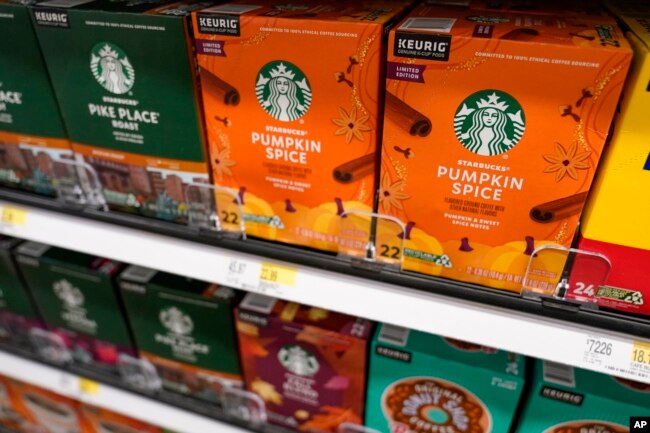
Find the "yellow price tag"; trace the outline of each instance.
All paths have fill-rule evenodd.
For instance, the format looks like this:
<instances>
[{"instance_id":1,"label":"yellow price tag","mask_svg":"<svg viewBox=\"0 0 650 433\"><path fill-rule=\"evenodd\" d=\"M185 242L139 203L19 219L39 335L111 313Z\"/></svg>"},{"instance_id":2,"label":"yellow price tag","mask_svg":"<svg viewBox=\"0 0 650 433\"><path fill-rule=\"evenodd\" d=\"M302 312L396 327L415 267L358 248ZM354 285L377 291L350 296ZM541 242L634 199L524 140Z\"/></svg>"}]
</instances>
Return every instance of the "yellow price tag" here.
<instances>
[{"instance_id":1,"label":"yellow price tag","mask_svg":"<svg viewBox=\"0 0 650 433\"><path fill-rule=\"evenodd\" d=\"M263 262L261 270L260 279L267 282L276 283L285 286L294 286L297 270L295 267L280 265L268 262Z\"/></svg>"},{"instance_id":2,"label":"yellow price tag","mask_svg":"<svg viewBox=\"0 0 650 433\"><path fill-rule=\"evenodd\" d=\"M631 358L632 362L643 364L650 365L650 343L637 341L634 341L631 354Z\"/></svg>"},{"instance_id":3,"label":"yellow price tag","mask_svg":"<svg viewBox=\"0 0 650 433\"><path fill-rule=\"evenodd\" d=\"M16 208L8 206L2 208L1 222L5 224L17 225L21 225L25 224L27 215L27 211L23 209Z\"/></svg>"},{"instance_id":4,"label":"yellow price tag","mask_svg":"<svg viewBox=\"0 0 650 433\"><path fill-rule=\"evenodd\" d=\"M91 395L95 395L99 393L100 385L98 382L89 379L83 378L79 378L79 391L85 394Z\"/></svg>"}]
</instances>

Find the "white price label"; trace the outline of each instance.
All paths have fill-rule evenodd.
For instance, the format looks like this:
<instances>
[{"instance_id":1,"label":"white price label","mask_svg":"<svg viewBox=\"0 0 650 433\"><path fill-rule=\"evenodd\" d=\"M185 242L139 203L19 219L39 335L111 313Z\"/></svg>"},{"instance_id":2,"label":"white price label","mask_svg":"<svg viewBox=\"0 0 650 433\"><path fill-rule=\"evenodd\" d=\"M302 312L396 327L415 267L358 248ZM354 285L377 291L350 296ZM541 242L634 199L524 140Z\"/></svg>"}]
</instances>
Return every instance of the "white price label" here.
<instances>
[{"instance_id":1,"label":"white price label","mask_svg":"<svg viewBox=\"0 0 650 433\"><path fill-rule=\"evenodd\" d=\"M225 261L226 267L225 272L226 276L226 280L225 284L229 286L246 290L256 290L259 284L261 269L261 263L249 260L232 258Z\"/></svg>"},{"instance_id":2,"label":"white price label","mask_svg":"<svg viewBox=\"0 0 650 433\"><path fill-rule=\"evenodd\" d=\"M590 335L586 337L583 355L583 360L587 367L593 367L597 370L607 374L622 377L647 383L650 383L650 366L642 360L642 352L643 344L627 340L606 337Z\"/></svg>"}]
</instances>

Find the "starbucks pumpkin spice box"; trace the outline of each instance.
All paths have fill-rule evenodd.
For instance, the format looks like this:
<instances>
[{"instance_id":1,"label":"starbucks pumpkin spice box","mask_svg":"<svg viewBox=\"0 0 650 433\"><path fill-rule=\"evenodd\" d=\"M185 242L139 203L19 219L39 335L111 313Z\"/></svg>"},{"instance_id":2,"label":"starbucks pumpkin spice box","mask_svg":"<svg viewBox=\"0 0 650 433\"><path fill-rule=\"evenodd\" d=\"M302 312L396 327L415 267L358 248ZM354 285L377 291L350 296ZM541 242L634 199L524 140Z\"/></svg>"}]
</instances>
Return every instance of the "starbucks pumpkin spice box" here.
<instances>
[{"instance_id":1,"label":"starbucks pumpkin spice box","mask_svg":"<svg viewBox=\"0 0 650 433\"><path fill-rule=\"evenodd\" d=\"M546 244L569 247L605 142L631 60L631 48L611 18L517 14L444 6L420 5L390 32L389 41L379 203L379 211L400 218L407 227L403 232L380 227L377 234L378 243L394 242L396 236L404 239L403 262L404 269L515 291L521 290L523 277L533 250ZM529 282L537 289L554 288L564 266L565 254L540 254Z\"/></svg>"},{"instance_id":2,"label":"starbucks pumpkin spice box","mask_svg":"<svg viewBox=\"0 0 650 433\"><path fill-rule=\"evenodd\" d=\"M239 191L247 232L259 237L334 251L338 248L339 216L347 210L372 210L375 187L376 154L381 128L381 102L383 95L384 32L405 10L409 3L404 1L305 2L289 4L280 0L266 0L255 4L242 0L212 7L193 13L194 32L199 66L213 179L216 184ZM233 204L223 223L233 224L237 213Z\"/></svg>"},{"instance_id":3,"label":"starbucks pumpkin spice box","mask_svg":"<svg viewBox=\"0 0 650 433\"><path fill-rule=\"evenodd\" d=\"M114 285L114 278L122 267L120 263L106 259L34 242L25 242L16 249L16 258L19 268L48 328L55 334L60 336L62 341L69 349L74 360L82 364L114 371L120 353L134 355L135 351L130 332L118 293Z\"/></svg>"},{"instance_id":4,"label":"starbucks pumpkin spice box","mask_svg":"<svg viewBox=\"0 0 650 433\"><path fill-rule=\"evenodd\" d=\"M55 194L53 182L56 175L67 175L67 167L59 161L72 159L73 155L56 99L31 21L29 8L25 2L1 0L0 5L0 184L50 196Z\"/></svg>"},{"instance_id":5,"label":"starbucks pumpkin spice box","mask_svg":"<svg viewBox=\"0 0 650 433\"><path fill-rule=\"evenodd\" d=\"M246 389L259 395L265 403L269 422L301 431L336 433L340 424L345 423L363 424L367 358L366 354L373 323L367 320L325 310L284 301L257 294L248 294L236 310L236 319L242 366L244 373Z\"/></svg>"},{"instance_id":6,"label":"starbucks pumpkin spice box","mask_svg":"<svg viewBox=\"0 0 650 433\"><path fill-rule=\"evenodd\" d=\"M103 187L103 192L110 208L169 221L185 222L188 215L188 202L198 202L205 195L196 190L187 190L190 183L208 183L208 168L206 160L201 116L197 98L195 62L190 41L189 14L193 8L208 6L207 2L131 1L67 1L51 0L31 7L34 25L75 153L94 168Z\"/></svg>"},{"instance_id":7,"label":"starbucks pumpkin spice box","mask_svg":"<svg viewBox=\"0 0 650 433\"><path fill-rule=\"evenodd\" d=\"M224 386L242 387L243 381L240 369L233 310L240 298L237 292L232 289L189 278L131 265L119 276L119 284L141 358L149 361L155 366L165 389L213 402L219 401L220 392Z\"/></svg>"},{"instance_id":8,"label":"starbucks pumpkin spice box","mask_svg":"<svg viewBox=\"0 0 650 433\"><path fill-rule=\"evenodd\" d=\"M366 420L366 425L382 433L429 433L433 432L458 433L466 432L479 433L509 433L524 387L525 360L523 356L391 325L383 324L373 338L370 360Z\"/></svg>"}]
</instances>

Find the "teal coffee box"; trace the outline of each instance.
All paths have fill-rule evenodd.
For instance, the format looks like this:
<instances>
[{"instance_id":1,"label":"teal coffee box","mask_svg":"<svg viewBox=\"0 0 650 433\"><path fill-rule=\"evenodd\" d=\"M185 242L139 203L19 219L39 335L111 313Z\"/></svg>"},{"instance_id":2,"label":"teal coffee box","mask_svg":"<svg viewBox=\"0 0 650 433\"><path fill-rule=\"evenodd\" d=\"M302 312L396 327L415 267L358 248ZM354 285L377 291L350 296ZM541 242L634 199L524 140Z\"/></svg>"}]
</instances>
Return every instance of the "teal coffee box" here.
<instances>
[{"instance_id":1,"label":"teal coffee box","mask_svg":"<svg viewBox=\"0 0 650 433\"><path fill-rule=\"evenodd\" d=\"M16 261L27 285L49 329L61 337L70 350L74 360L78 362L98 367L115 367L120 353L135 354L130 333L113 280L121 268L121 264L107 259L71 251L34 242L25 242L16 249Z\"/></svg>"},{"instance_id":2,"label":"teal coffee box","mask_svg":"<svg viewBox=\"0 0 650 433\"><path fill-rule=\"evenodd\" d=\"M7 341L14 344L25 345L29 340L29 331L35 327L42 327L42 323L32 298L24 285L16 268L12 255L12 249L19 245L22 241L12 237L0 235L0 341Z\"/></svg>"},{"instance_id":3,"label":"teal coffee box","mask_svg":"<svg viewBox=\"0 0 650 433\"><path fill-rule=\"evenodd\" d=\"M378 330L372 344L367 400L366 425L383 433L508 433L514 418L524 386L525 360L522 356L445 338L421 332L383 324Z\"/></svg>"},{"instance_id":4,"label":"teal coffee box","mask_svg":"<svg viewBox=\"0 0 650 433\"><path fill-rule=\"evenodd\" d=\"M519 433L628 433L630 417L648 416L650 408L650 385L636 382L546 361L537 360L535 364L535 380L516 431Z\"/></svg>"},{"instance_id":5,"label":"teal coffee box","mask_svg":"<svg viewBox=\"0 0 650 433\"><path fill-rule=\"evenodd\" d=\"M51 0L32 6L33 21L75 153L94 168L102 185L105 198L112 209L181 223L187 219L188 204L210 199L211 195L187 186L192 183L208 183L208 174L201 116L197 100L196 71L190 38L189 15L192 10L210 4L193 2L102 0Z\"/></svg>"},{"instance_id":6,"label":"teal coffee box","mask_svg":"<svg viewBox=\"0 0 650 433\"><path fill-rule=\"evenodd\" d=\"M22 2L0 0L0 185L22 189L51 196L55 194L52 182L56 175L66 174L68 168L59 161L73 158L71 149L48 74L31 21L29 8Z\"/></svg>"},{"instance_id":7,"label":"teal coffee box","mask_svg":"<svg viewBox=\"0 0 650 433\"><path fill-rule=\"evenodd\" d=\"M233 313L233 309L239 298L238 294L232 289L185 277L131 265L119 276L119 284L141 358L149 361L155 366L165 389L217 403L222 386L242 387L243 380L240 369Z\"/></svg>"}]
</instances>

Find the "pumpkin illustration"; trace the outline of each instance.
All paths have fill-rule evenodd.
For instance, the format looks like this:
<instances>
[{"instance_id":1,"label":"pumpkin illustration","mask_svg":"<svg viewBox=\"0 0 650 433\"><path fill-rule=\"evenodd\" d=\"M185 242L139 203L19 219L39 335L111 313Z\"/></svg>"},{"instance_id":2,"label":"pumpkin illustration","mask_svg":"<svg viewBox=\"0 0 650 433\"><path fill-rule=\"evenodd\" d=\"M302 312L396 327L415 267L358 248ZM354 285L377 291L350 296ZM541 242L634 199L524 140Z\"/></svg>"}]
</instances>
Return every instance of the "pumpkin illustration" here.
<instances>
[{"instance_id":1,"label":"pumpkin illustration","mask_svg":"<svg viewBox=\"0 0 650 433\"><path fill-rule=\"evenodd\" d=\"M443 268L441 276L452 279L475 283L479 283L480 277L472 272L467 268L479 268L484 257L490 250L489 246L476 242L471 241L469 238L465 237L459 240L451 240L443 243L443 251L451 258L452 266L447 268Z\"/></svg>"},{"instance_id":2,"label":"pumpkin illustration","mask_svg":"<svg viewBox=\"0 0 650 433\"><path fill-rule=\"evenodd\" d=\"M246 187L242 187L239 192L239 196L242 203L242 208L246 232L249 235L272 240L277 239L277 228L270 224L262 222L257 222L251 219L252 216L261 216L271 218L274 214L272 207L265 201L246 191ZM239 208L232 196L224 192L217 192L217 202L219 206L219 216L223 225L228 227L232 230L239 230L240 219Z\"/></svg>"},{"instance_id":3,"label":"pumpkin illustration","mask_svg":"<svg viewBox=\"0 0 650 433\"><path fill-rule=\"evenodd\" d=\"M345 211L353 210L370 211L369 207L361 202L353 201L344 202L337 197L331 202L325 203L307 212L305 216L300 222L300 226L306 229L326 235L330 235L330 239L321 239L311 238L307 241L309 246L319 249L334 251L338 251L338 240L341 229L341 214ZM354 227L360 230L369 230L369 223L365 220L356 215L350 218Z\"/></svg>"},{"instance_id":4,"label":"pumpkin illustration","mask_svg":"<svg viewBox=\"0 0 650 433\"><path fill-rule=\"evenodd\" d=\"M275 202L272 206L273 214L279 217L288 233L288 234L300 237L300 234L296 232L301 218L309 211L308 207L292 201L289 199L285 199L287 200Z\"/></svg>"},{"instance_id":5,"label":"pumpkin illustration","mask_svg":"<svg viewBox=\"0 0 650 433\"><path fill-rule=\"evenodd\" d=\"M442 256L444 252L441 243L434 237L429 235L422 230L416 227L416 223L410 222L406 224L404 232L397 224L380 224L377 233L378 259L386 258L386 253L389 260L394 259L393 254L393 246L398 246L403 245L403 249L401 252L404 256L402 264L402 269L432 275L440 275L444 266L448 262L442 258L436 259L432 256ZM422 258L415 257L422 254ZM427 260L428 256L432 260ZM385 250L388 245L388 251Z\"/></svg>"}]
</instances>

